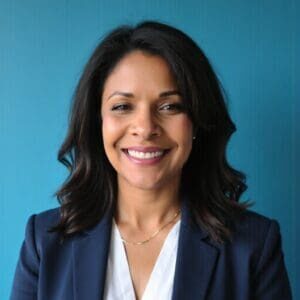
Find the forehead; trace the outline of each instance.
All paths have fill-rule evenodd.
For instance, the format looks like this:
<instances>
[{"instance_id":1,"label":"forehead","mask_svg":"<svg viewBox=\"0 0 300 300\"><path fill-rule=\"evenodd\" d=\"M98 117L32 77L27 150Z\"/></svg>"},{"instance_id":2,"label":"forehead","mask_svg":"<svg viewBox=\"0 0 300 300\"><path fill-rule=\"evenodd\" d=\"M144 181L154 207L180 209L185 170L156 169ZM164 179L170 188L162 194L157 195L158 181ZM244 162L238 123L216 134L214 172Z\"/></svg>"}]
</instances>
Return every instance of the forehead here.
<instances>
[{"instance_id":1,"label":"forehead","mask_svg":"<svg viewBox=\"0 0 300 300\"><path fill-rule=\"evenodd\" d=\"M163 89L163 90L176 87L176 82L173 74L167 62L162 57L143 52L139 50L137 50L128 54L120 60L113 70L108 76L105 81L103 91L103 97L107 96L107 93L111 93L114 89L123 90L129 92L139 91L150 92L148 91L157 92Z\"/></svg>"}]
</instances>

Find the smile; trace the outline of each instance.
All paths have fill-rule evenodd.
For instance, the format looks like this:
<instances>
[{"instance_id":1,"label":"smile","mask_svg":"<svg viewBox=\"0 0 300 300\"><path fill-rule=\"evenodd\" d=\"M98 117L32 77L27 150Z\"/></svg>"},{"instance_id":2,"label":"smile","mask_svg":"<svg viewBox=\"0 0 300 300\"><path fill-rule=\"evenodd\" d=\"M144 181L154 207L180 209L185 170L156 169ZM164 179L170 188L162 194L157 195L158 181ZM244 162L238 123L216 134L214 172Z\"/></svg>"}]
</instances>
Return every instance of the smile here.
<instances>
[{"instance_id":1,"label":"smile","mask_svg":"<svg viewBox=\"0 0 300 300\"><path fill-rule=\"evenodd\" d=\"M124 149L122 150L126 155L127 157L130 161L140 165L150 165L155 164L161 161L166 154L170 151L170 149L157 151L151 152L143 152L132 150Z\"/></svg>"},{"instance_id":2,"label":"smile","mask_svg":"<svg viewBox=\"0 0 300 300\"><path fill-rule=\"evenodd\" d=\"M141 159L148 159L161 156L164 154L164 151L148 152L142 152L131 150L127 150L128 154L133 157Z\"/></svg>"}]
</instances>

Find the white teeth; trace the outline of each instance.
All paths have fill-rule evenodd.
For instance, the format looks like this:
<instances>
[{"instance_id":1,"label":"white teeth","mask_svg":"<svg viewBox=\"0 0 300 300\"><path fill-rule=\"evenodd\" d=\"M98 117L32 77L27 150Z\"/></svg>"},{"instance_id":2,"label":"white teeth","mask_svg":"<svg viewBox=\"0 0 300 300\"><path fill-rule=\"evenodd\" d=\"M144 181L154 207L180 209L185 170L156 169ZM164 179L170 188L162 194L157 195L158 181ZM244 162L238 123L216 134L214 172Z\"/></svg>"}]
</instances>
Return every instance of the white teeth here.
<instances>
[{"instance_id":1,"label":"white teeth","mask_svg":"<svg viewBox=\"0 0 300 300\"><path fill-rule=\"evenodd\" d=\"M133 157L135 157L141 159L147 159L161 156L163 155L163 151L151 152L140 152L132 150L128 150L129 155Z\"/></svg>"}]
</instances>

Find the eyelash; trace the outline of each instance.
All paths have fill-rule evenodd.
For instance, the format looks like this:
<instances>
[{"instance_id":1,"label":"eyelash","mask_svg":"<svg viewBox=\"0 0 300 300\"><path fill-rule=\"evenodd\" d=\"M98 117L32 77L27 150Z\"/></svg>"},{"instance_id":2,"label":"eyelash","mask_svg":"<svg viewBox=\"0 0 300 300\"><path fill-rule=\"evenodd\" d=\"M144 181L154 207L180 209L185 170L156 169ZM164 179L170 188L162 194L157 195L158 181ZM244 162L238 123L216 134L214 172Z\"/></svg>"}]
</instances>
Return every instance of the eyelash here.
<instances>
[{"instance_id":1,"label":"eyelash","mask_svg":"<svg viewBox=\"0 0 300 300\"><path fill-rule=\"evenodd\" d=\"M183 110L183 105L179 103L175 103L173 104L169 104L162 106L162 108L169 107L171 107L176 111L182 112L184 109ZM111 108L112 111L116 111L123 112L127 109L124 109L124 107L128 107L127 108L131 105L127 104L118 104L120 105L116 105ZM123 110L122 108L123 106ZM163 110L165 110L164 108Z\"/></svg>"}]
</instances>

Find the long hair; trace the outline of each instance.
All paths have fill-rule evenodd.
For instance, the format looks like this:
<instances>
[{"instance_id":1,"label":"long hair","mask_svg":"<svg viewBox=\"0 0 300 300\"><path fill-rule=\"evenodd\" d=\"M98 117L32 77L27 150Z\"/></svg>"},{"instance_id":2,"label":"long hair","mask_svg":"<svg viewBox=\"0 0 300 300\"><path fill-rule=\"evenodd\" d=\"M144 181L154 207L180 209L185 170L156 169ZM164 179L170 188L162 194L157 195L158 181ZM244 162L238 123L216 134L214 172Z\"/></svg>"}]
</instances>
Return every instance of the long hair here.
<instances>
[{"instance_id":1,"label":"long hair","mask_svg":"<svg viewBox=\"0 0 300 300\"><path fill-rule=\"evenodd\" d=\"M224 242L226 238L230 238L232 233L230 225L234 218L247 209L251 204L238 202L241 195L247 188L244 174L232 168L226 158L226 146L232 133L237 129L230 117L226 107L224 93L218 80L205 54L195 42L183 32L169 25L153 21L144 21L135 26L123 25L116 28L105 36L96 48L87 63L74 93L72 106L69 117L68 133L58 152L58 160L69 169L69 176L55 194L60 204L60 220L49 232L59 232L62 240L71 235L96 225L107 211L115 208L118 190L116 172L108 160L104 150L102 134L101 105L101 97L105 80L120 60L127 54L135 50L140 50L153 55L158 55L167 61L173 74L182 97L188 115L192 122L196 138L193 142L192 150L189 157L182 170L180 192L186 194L193 215L197 223L208 232L213 241Z\"/></svg>"}]
</instances>

